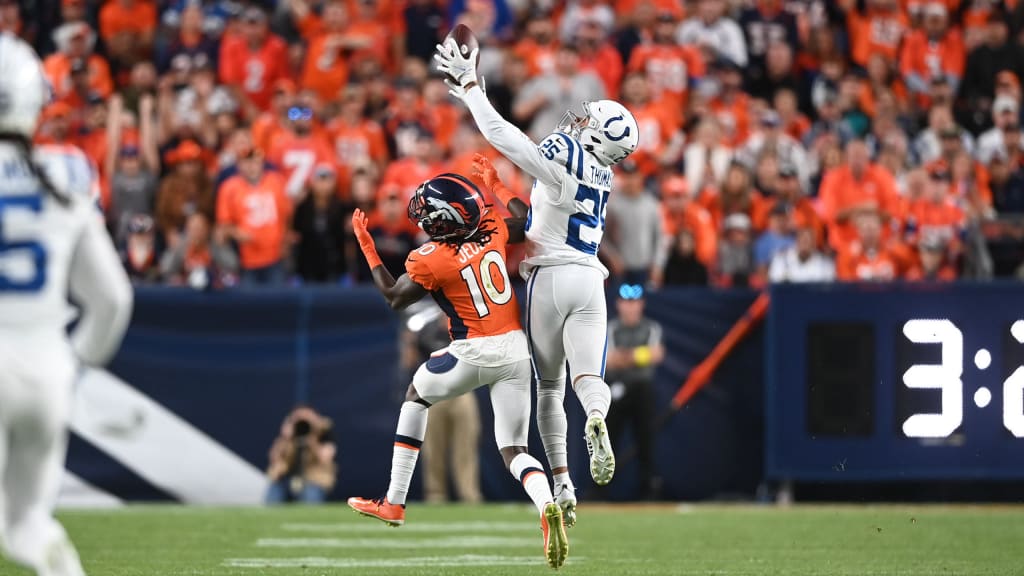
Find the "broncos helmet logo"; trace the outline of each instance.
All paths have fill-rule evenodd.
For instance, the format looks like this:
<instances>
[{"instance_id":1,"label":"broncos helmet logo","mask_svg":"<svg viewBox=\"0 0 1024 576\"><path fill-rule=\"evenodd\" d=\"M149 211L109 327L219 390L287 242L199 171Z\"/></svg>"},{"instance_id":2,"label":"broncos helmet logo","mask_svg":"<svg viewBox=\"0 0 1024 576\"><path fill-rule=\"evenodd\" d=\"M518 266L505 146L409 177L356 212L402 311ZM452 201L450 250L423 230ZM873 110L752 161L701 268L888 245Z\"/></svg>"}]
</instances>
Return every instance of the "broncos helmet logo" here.
<instances>
[{"instance_id":1,"label":"broncos helmet logo","mask_svg":"<svg viewBox=\"0 0 1024 576\"><path fill-rule=\"evenodd\" d=\"M442 220L449 221L464 225L469 221L469 214L465 212L465 208L456 204L449 203L437 198L429 197L425 199L427 204L431 209L429 216L432 220Z\"/></svg>"}]
</instances>

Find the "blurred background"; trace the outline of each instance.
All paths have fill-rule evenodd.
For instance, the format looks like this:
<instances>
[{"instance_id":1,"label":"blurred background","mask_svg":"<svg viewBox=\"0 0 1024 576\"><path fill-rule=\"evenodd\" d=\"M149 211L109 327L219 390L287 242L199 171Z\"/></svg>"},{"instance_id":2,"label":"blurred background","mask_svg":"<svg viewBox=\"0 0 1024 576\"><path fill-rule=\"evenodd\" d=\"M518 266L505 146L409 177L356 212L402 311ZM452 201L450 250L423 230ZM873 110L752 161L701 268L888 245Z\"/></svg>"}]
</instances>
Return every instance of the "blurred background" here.
<instances>
[{"instance_id":1,"label":"blurred background","mask_svg":"<svg viewBox=\"0 0 1024 576\"><path fill-rule=\"evenodd\" d=\"M124 347L109 371L86 374L73 427L64 502L114 503L126 500L247 503L370 494L385 482L393 418L411 369L437 341L436 311L426 307L398 317L376 295L348 227L352 210L366 209L383 262L397 274L422 235L406 218L406 203L418 184L440 171L468 172L474 152L490 157L509 186L526 197L532 182L490 148L429 65L434 46L456 22L468 24L478 35L488 95L502 114L538 141L581 99L619 98L634 114L641 128L640 149L618 168L601 255L610 270L608 307L616 319L608 376L615 396L613 428L623 468L609 491L585 495L611 499L792 498L996 499L1013 497L1024 474L1024 373L1019 376L1024 320L1024 137L1019 126L1024 52L1024 3L983 0L693 0L360 0L245 2L206 0L0 0L0 29L23 36L42 54L54 92L36 141L81 147L92 160L99 180L96 200L137 288L137 310ZM467 403L451 408L426 458L428 499L517 499L491 445L489 403ZM578 483L587 480L583 442L570 442ZM578 406L570 399L570 427L580 425Z\"/></svg>"}]
</instances>

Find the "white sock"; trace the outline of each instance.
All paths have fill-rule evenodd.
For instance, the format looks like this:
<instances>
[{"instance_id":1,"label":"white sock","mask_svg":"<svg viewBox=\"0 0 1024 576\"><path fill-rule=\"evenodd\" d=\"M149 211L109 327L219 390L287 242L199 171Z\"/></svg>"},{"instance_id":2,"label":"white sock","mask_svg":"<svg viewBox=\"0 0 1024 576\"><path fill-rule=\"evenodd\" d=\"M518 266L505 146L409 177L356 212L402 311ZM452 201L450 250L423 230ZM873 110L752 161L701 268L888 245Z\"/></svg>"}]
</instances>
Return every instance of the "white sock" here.
<instances>
[{"instance_id":1,"label":"white sock","mask_svg":"<svg viewBox=\"0 0 1024 576\"><path fill-rule=\"evenodd\" d=\"M391 479L387 494L387 501L393 504L405 505L410 484L422 443L425 435L428 417L427 407L419 403L406 401L402 406L396 431L391 472Z\"/></svg>"},{"instance_id":2,"label":"white sock","mask_svg":"<svg viewBox=\"0 0 1024 576\"><path fill-rule=\"evenodd\" d=\"M554 492L558 492L558 487L565 485L569 490L574 491L575 489L574 485L572 481L568 472L562 472L564 473L553 474L553 483L555 488Z\"/></svg>"},{"instance_id":3,"label":"white sock","mask_svg":"<svg viewBox=\"0 0 1024 576\"><path fill-rule=\"evenodd\" d=\"M587 375L579 378L574 384L574 389L581 404L588 417L595 415L599 415L602 419L606 418L609 409L611 398L610 388L602 379L596 376Z\"/></svg>"},{"instance_id":4,"label":"white sock","mask_svg":"<svg viewBox=\"0 0 1024 576\"><path fill-rule=\"evenodd\" d=\"M554 469L567 466L566 438L567 434L567 421L564 406L564 378L557 380L539 380L537 387L537 425L550 469Z\"/></svg>"},{"instance_id":5,"label":"white sock","mask_svg":"<svg viewBox=\"0 0 1024 576\"><path fill-rule=\"evenodd\" d=\"M535 505L540 513L543 513L546 504L553 502L553 498L547 477L543 470L541 463L527 453L519 453L510 464L510 471L522 484L524 489Z\"/></svg>"}]
</instances>

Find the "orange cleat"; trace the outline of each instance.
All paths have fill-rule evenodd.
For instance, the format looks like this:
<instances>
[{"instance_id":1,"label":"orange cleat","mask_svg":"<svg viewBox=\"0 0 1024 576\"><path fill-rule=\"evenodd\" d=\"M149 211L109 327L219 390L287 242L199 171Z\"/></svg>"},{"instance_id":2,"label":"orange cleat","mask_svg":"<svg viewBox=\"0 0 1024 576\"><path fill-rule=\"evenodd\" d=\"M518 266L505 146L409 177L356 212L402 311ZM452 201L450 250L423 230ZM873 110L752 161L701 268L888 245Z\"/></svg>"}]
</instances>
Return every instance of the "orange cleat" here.
<instances>
[{"instance_id":1,"label":"orange cleat","mask_svg":"<svg viewBox=\"0 0 1024 576\"><path fill-rule=\"evenodd\" d=\"M384 522L391 527L397 527L404 524L405 510L405 506L393 504L387 501L386 497L383 496L375 499L367 499L355 497L348 498L347 504L355 511L364 516L375 518Z\"/></svg>"},{"instance_id":2,"label":"orange cleat","mask_svg":"<svg viewBox=\"0 0 1024 576\"><path fill-rule=\"evenodd\" d=\"M560 568L564 563L568 554L568 541L564 526L561 508L555 503L547 504L541 517L541 526L543 534L545 557L549 566L555 569Z\"/></svg>"}]
</instances>

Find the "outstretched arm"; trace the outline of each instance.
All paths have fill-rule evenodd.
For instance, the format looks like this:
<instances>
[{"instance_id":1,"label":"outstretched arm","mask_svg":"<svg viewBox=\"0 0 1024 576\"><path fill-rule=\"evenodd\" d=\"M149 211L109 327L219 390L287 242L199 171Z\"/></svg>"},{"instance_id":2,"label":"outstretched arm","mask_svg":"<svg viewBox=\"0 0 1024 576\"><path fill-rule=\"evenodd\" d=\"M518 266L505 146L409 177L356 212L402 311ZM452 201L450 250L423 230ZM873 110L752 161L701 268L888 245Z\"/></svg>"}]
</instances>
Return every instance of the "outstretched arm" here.
<instances>
[{"instance_id":1,"label":"outstretched arm","mask_svg":"<svg viewBox=\"0 0 1024 576\"><path fill-rule=\"evenodd\" d=\"M427 290L410 278L408 274L404 274L396 280L383 264L376 250L373 239L367 229L367 216L358 208L353 214L352 221L353 229L362 251L371 269L371 273L374 283L392 309L401 310L418 301L427 294Z\"/></svg>"},{"instance_id":2,"label":"outstretched arm","mask_svg":"<svg viewBox=\"0 0 1024 576\"><path fill-rule=\"evenodd\" d=\"M514 195L500 179L495 168L487 158L480 154L474 154L472 169L472 175L482 181L507 208L513 217L506 219L505 223L509 233L509 242L516 243L525 241L525 228L529 207L526 203Z\"/></svg>"}]
</instances>

